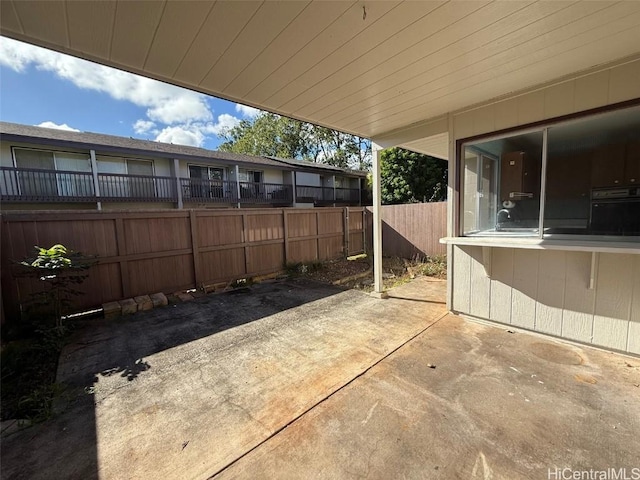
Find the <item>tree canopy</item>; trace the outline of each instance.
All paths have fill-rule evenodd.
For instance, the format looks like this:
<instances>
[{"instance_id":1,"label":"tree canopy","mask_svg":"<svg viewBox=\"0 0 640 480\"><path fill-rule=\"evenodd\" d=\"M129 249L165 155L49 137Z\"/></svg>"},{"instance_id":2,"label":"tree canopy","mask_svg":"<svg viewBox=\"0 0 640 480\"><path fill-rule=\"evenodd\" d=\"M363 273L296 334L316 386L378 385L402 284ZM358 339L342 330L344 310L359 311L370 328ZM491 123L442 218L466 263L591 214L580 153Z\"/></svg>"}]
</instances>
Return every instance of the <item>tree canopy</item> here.
<instances>
[{"instance_id":1,"label":"tree canopy","mask_svg":"<svg viewBox=\"0 0 640 480\"><path fill-rule=\"evenodd\" d=\"M448 166L447 161L399 148L390 148L381 152L381 195L383 204L392 204L430 202L446 200L447 192L447 180Z\"/></svg>"},{"instance_id":2,"label":"tree canopy","mask_svg":"<svg viewBox=\"0 0 640 480\"><path fill-rule=\"evenodd\" d=\"M243 121L222 134L224 141L218 149L229 152L297 159L328 164L344 168L363 170L369 169L371 164L371 145L369 140L363 138L266 112L262 112L253 119Z\"/></svg>"}]
</instances>

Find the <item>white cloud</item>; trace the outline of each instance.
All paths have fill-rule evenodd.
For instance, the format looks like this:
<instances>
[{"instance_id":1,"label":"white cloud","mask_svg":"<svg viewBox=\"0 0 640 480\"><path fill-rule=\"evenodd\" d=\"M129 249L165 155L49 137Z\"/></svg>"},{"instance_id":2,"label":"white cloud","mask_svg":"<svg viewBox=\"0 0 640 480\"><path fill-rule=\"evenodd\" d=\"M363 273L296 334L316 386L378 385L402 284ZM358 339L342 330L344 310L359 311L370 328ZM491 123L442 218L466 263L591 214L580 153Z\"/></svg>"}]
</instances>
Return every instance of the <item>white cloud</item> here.
<instances>
[{"instance_id":1,"label":"white cloud","mask_svg":"<svg viewBox=\"0 0 640 480\"><path fill-rule=\"evenodd\" d=\"M2 38L0 45L0 64L19 72L23 72L31 65L38 69L51 72L60 78L68 81L81 88L108 94L114 99L128 101L136 105L147 109L146 113L150 120L170 125L199 121L212 121L213 115L205 95L111 68L6 38Z\"/></svg>"},{"instance_id":2,"label":"white cloud","mask_svg":"<svg viewBox=\"0 0 640 480\"><path fill-rule=\"evenodd\" d=\"M61 124L57 124L51 121L45 121L35 126L56 129L69 131L76 132L80 132L80 130L71 127L65 123Z\"/></svg>"},{"instance_id":3,"label":"white cloud","mask_svg":"<svg viewBox=\"0 0 640 480\"><path fill-rule=\"evenodd\" d=\"M208 132L213 133L219 135L223 134L240 123L240 119L229 114L220 114L216 123L208 125Z\"/></svg>"},{"instance_id":4,"label":"white cloud","mask_svg":"<svg viewBox=\"0 0 640 480\"><path fill-rule=\"evenodd\" d=\"M133 126L135 133L142 135L146 134L154 130L156 124L152 121L140 119L133 124Z\"/></svg>"},{"instance_id":5,"label":"white cloud","mask_svg":"<svg viewBox=\"0 0 640 480\"><path fill-rule=\"evenodd\" d=\"M204 142L205 138L201 128L193 128L193 126L188 125L186 126L169 126L160 131L155 140L160 142L178 144L182 145L200 147Z\"/></svg>"},{"instance_id":6,"label":"white cloud","mask_svg":"<svg viewBox=\"0 0 640 480\"><path fill-rule=\"evenodd\" d=\"M225 133L228 129L232 128L240 122L238 118L228 114L223 114L218 116L217 122L196 122L177 125L169 126L159 131L150 129L139 133L146 133L150 132L157 133L155 140L161 142L200 147L204 144L207 134L211 134L220 135ZM141 127L147 126L145 121L140 120L135 124ZM154 122L147 122L152 124Z\"/></svg>"},{"instance_id":7,"label":"white cloud","mask_svg":"<svg viewBox=\"0 0 640 480\"><path fill-rule=\"evenodd\" d=\"M242 116L246 118L254 118L259 114L261 113L261 110L246 105L240 104L236 104L235 109L237 112L241 113Z\"/></svg>"}]
</instances>

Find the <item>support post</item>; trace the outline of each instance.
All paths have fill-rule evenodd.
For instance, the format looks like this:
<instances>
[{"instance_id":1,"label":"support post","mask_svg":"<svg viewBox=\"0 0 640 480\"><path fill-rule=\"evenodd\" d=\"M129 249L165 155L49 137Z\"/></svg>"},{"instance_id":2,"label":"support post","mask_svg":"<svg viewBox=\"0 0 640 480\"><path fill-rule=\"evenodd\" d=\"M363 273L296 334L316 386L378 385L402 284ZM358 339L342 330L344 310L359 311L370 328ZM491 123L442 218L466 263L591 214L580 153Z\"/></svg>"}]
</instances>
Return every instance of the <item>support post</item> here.
<instances>
[{"instance_id":1,"label":"support post","mask_svg":"<svg viewBox=\"0 0 640 480\"><path fill-rule=\"evenodd\" d=\"M102 210L102 206L99 200L100 196L101 196L100 192L98 172L96 159L95 150L91 149L90 152L90 162L93 179L94 186L94 190L95 194L98 199L97 204L97 210L100 211Z\"/></svg>"},{"instance_id":2,"label":"support post","mask_svg":"<svg viewBox=\"0 0 640 480\"><path fill-rule=\"evenodd\" d=\"M335 173L332 177L333 191L333 206L335 207L337 202L336 193L336 178Z\"/></svg>"},{"instance_id":3,"label":"support post","mask_svg":"<svg viewBox=\"0 0 640 480\"><path fill-rule=\"evenodd\" d=\"M235 168L236 185L237 191L237 207L240 208L241 206L240 199L241 201L241 189L239 177L239 167L236 163Z\"/></svg>"},{"instance_id":4,"label":"support post","mask_svg":"<svg viewBox=\"0 0 640 480\"><path fill-rule=\"evenodd\" d=\"M381 195L380 161L381 153L381 148L372 142L372 155L373 165L372 172L373 194L373 244L374 266L374 290L371 294L379 298L384 298L388 295L384 292L383 277L382 240Z\"/></svg>"},{"instance_id":5,"label":"support post","mask_svg":"<svg viewBox=\"0 0 640 480\"><path fill-rule=\"evenodd\" d=\"M296 208L297 198L297 184L296 171L292 169L291 175L292 173L292 190L293 188L292 195L292 206Z\"/></svg>"},{"instance_id":6,"label":"support post","mask_svg":"<svg viewBox=\"0 0 640 480\"><path fill-rule=\"evenodd\" d=\"M171 172L175 179L175 183L177 195L177 209L183 209L184 206L183 201L183 194L180 181L179 174L179 159L173 159L173 164Z\"/></svg>"}]
</instances>

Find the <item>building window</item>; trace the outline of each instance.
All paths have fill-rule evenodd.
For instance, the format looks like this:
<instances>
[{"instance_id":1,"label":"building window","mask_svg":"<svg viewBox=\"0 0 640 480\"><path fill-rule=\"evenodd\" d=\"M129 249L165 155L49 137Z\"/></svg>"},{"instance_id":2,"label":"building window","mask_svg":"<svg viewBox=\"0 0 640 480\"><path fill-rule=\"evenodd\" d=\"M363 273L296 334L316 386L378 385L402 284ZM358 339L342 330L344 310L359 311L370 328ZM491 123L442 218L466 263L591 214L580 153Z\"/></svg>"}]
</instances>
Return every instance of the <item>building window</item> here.
<instances>
[{"instance_id":1,"label":"building window","mask_svg":"<svg viewBox=\"0 0 640 480\"><path fill-rule=\"evenodd\" d=\"M185 197L198 198L205 198L222 199L231 195L231 190L225 192L224 177L224 169L219 167L202 166L194 165L188 165L190 181L188 189L184 193Z\"/></svg>"},{"instance_id":2,"label":"building window","mask_svg":"<svg viewBox=\"0 0 640 480\"><path fill-rule=\"evenodd\" d=\"M91 167L89 158L87 154L81 154L57 151L51 151L21 148L13 148L15 164L18 169L18 182L21 195L26 196L51 197L89 197L94 195L93 181L91 175Z\"/></svg>"},{"instance_id":3,"label":"building window","mask_svg":"<svg viewBox=\"0 0 640 480\"><path fill-rule=\"evenodd\" d=\"M263 172L259 171L254 171L243 169L239 169L239 181L241 182L262 183L263 179Z\"/></svg>"},{"instance_id":4,"label":"building window","mask_svg":"<svg viewBox=\"0 0 640 480\"><path fill-rule=\"evenodd\" d=\"M573 238L577 235L586 235L593 239L607 239L611 237L640 238L640 106L547 126L534 130L466 143L462 145L460 166L461 184L461 202L460 229L464 236L529 236L549 238Z\"/></svg>"},{"instance_id":5,"label":"building window","mask_svg":"<svg viewBox=\"0 0 640 480\"><path fill-rule=\"evenodd\" d=\"M152 199L166 193L159 190L154 174L154 168L153 161L109 156L97 156L97 165L99 176L100 193L102 197L116 199Z\"/></svg>"}]
</instances>

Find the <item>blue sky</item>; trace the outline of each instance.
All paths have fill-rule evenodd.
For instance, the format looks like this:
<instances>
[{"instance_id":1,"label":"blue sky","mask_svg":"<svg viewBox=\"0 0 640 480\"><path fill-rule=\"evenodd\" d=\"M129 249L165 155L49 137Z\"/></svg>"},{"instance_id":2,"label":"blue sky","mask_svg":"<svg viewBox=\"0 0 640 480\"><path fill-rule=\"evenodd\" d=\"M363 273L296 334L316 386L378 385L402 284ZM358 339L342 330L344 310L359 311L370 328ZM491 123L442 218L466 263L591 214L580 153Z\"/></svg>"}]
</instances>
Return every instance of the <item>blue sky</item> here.
<instances>
[{"instance_id":1,"label":"blue sky","mask_svg":"<svg viewBox=\"0 0 640 480\"><path fill-rule=\"evenodd\" d=\"M221 141L219 134L244 118L251 118L258 114L258 110L204 95L16 41L0 36L0 120L10 122L108 134L216 149Z\"/></svg>"}]
</instances>

